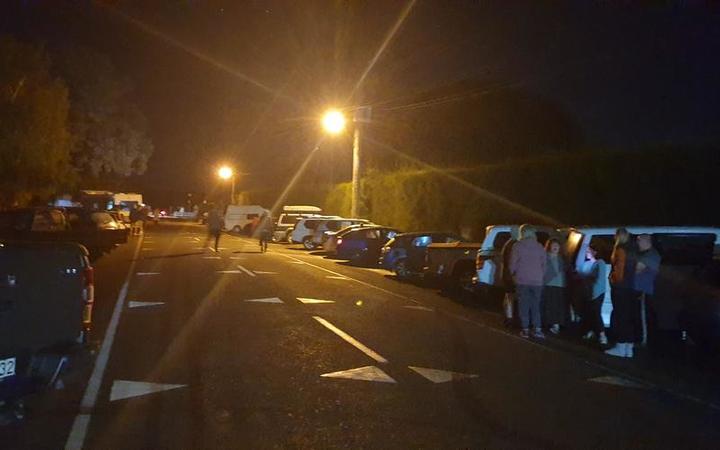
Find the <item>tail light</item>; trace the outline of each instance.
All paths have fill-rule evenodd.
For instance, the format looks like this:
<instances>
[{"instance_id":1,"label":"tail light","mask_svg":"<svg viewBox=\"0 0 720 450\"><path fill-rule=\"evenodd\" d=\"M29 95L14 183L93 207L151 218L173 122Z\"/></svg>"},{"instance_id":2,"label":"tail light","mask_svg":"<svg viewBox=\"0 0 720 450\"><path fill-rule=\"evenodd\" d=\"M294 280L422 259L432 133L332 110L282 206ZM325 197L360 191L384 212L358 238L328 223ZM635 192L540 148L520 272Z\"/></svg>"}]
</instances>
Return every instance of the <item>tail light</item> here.
<instances>
[{"instance_id":1,"label":"tail light","mask_svg":"<svg viewBox=\"0 0 720 450\"><path fill-rule=\"evenodd\" d=\"M343 240L342 238L338 238L337 240L337 244L338 246L342 244Z\"/></svg>"},{"instance_id":2,"label":"tail light","mask_svg":"<svg viewBox=\"0 0 720 450\"><path fill-rule=\"evenodd\" d=\"M83 272L83 290L82 294L83 298L83 325L86 331L89 330L92 322L92 312L94 301L94 268L88 265Z\"/></svg>"}]
</instances>

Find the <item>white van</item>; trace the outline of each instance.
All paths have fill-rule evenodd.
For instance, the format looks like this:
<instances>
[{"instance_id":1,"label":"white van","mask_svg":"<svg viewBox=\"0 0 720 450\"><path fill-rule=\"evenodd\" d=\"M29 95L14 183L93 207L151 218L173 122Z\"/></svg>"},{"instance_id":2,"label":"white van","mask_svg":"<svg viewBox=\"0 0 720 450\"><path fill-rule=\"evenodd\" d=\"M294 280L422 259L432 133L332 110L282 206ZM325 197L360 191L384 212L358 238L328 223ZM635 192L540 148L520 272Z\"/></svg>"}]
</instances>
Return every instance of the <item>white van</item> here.
<instances>
[{"instance_id":1,"label":"white van","mask_svg":"<svg viewBox=\"0 0 720 450\"><path fill-rule=\"evenodd\" d=\"M720 248L720 228L706 227L657 226L627 226L625 227L633 237L642 234L652 235L653 245L662 256L661 269L655 284L656 293L653 297L658 316L658 326L663 329L675 329L679 326L677 322L679 313L684 306L685 294L677 295L677 284L688 284L684 272L695 270L692 264L688 264L688 256L700 243L708 247L707 251L710 259ZM564 230L567 234L565 252L575 270L579 269L585 260L588 247L592 244L598 249L598 258L607 263L607 273L610 274L610 257L614 244L614 237L617 227L577 227ZM605 325L609 327L612 310L612 299L608 279L601 313Z\"/></svg>"},{"instance_id":2,"label":"white van","mask_svg":"<svg viewBox=\"0 0 720 450\"><path fill-rule=\"evenodd\" d=\"M226 210L225 214L224 225L225 230L231 231L237 233L250 233L253 221L257 220L264 214L270 215L270 210L258 205L229 205Z\"/></svg>"}]
</instances>

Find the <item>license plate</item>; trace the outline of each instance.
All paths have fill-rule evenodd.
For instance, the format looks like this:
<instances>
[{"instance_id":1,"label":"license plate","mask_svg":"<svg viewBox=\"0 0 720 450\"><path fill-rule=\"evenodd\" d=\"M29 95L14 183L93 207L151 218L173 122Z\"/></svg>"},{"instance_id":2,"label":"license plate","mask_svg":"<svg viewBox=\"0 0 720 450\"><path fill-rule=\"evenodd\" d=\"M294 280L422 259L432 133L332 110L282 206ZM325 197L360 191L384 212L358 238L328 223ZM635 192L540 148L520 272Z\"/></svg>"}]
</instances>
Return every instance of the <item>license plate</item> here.
<instances>
[{"instance_id":1,"label":"license plate","mask_svg":"<svg viewBox=\"0 0 720 450\"><path fill-rule=\"evenodd\" d=\"M12 357L14 358L9 358L0 360L0 379L16 375L16 358Z\"/></svg>"}]
</instances>

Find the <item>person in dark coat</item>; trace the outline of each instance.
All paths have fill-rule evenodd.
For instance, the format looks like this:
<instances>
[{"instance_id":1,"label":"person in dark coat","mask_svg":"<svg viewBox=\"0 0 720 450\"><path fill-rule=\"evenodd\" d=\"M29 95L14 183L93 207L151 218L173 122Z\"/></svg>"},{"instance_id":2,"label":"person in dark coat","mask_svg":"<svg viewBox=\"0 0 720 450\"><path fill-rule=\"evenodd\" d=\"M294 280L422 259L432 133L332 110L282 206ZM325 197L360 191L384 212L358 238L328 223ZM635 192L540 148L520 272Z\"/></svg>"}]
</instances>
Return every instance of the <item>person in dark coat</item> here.
<instances>
[{"instance_id":1,"label":"person in dark coat","mask_svg":"<svg viewBox=\"0 0 720 450\"><path fill-rule=\"evenodd\" d=\"M222 215L217 207L213 207L211 211L209 212L207 221L208 233L208 242L212 239L214 240L214 249L216 253L218 250L219 242L223 226L224 219Z\"/></svg>"},{"instance_id":2,"label":"person in dark coat","mask_svg":"<svg viewBox=\"0 0 720 450\"><path fill-rule=\"evenodd\" d=\"M637 257L634 245L631 241L629 232L624 228L619 228L616 233L616 241L611 257L611 267L610 280L613 309L611 320L611 328L616 344L613 348L606 350L606 354L613 356L632 358L634 354L634 345L639 334L637 328L640 315L640 306L635 289L635 278L637 262Z\"/></svg>"}]
</instances>

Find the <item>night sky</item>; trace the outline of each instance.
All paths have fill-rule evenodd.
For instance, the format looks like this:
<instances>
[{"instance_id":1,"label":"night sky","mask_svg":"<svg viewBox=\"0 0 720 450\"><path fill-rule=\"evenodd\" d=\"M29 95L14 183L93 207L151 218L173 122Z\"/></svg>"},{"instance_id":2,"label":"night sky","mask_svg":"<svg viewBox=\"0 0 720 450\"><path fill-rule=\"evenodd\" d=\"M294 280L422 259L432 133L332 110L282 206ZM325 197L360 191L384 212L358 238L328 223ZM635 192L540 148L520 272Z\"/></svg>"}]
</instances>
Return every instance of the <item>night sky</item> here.
<instances>
[{"instance_id":1,"label":"night sky","mask_svg":"<svg viewBox=\"0 0 720 450\"><path fill-rule=\"evenodd\" d=\"M244 188L274 187L284 184L307 154L318 136L316 117L327 105L351 106L360 102L374 104L382 117L382 107L412 104L412 94L467 79L513 85L553 101L575 119L583 131L588 148L631 149L663 145L681 146L720 142L720 8L704 2L507 1L418 1L353 98L349 98L354 86L407 3L399 1L218 1L78 1L2 0L0 32L53 45L86 45L108 55L121 73L134 81L136 102L147 117L155 149L147 175L136 181L182 191L209 190L214 186L208 171L220 160L231 162L246 172ZM329 142L318 170L330 170L329 180L336 181L349 177L349 141Z\"/></svg>"}]
</instances>

